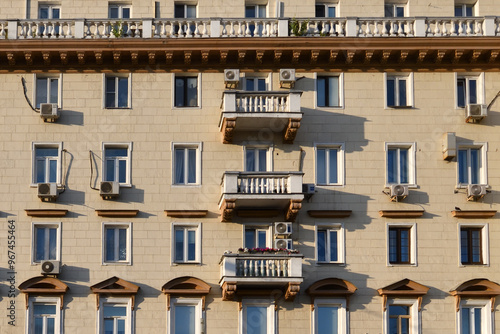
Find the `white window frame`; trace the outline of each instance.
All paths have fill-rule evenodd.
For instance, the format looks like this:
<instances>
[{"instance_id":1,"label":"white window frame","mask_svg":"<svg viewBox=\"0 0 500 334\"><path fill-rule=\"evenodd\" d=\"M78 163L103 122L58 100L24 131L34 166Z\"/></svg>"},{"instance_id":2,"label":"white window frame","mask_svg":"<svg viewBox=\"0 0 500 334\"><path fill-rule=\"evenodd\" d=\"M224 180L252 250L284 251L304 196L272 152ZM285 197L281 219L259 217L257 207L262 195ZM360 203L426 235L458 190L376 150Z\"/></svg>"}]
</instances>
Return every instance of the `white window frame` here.
<instances>
[{"instance_id":1,"label":"white window frame","mask_svg":"<svg viewBox=\"0 0 500 334\"><path fill-rule=\"evenodd\" d=\"M102 105L102 109L132 109L132 73L123 74L115 73L103 73L103 82L102 87L103 94ZM115 78L116 82L119 78L128 78L127 91L127 107L119 107L118 104L119 91L118 90L118 84L119 83L115 82L115 96L114 106L110 107L106 107L106 78Z\"/></svg>"},{"instance_id":2,"label":"white window frame","mask_svg":"<svg viewBox=\"0 0 500 334\"><path fill-rule=\"evenodd\" d=\"M172 108L177 109L201 109L202 107L202 91L201 87L202 81L202 74L200 73L173 73L172 76L172 88L171 92L172 104ZM197 79L197 105L195 106L177 106L175 105L176 93L176 77L196 77Z\"/></svg>"},{"instance_id":3,"label":"white window frame","mask_svg":"<svg viewBox=\"0 0 500 334\"><path fill-rule=\"evenodd\" d=\"M455 104L455 108L463 110L465 108L458 106L458 96L457 87L458 79L466 79L465 103L466 107L470 103L469 98L469 79L475 79L477 83L476 89L477 89L476 93L477 99L477 104L485 104L485 73L483 72L477 73L474 72L470 73L454 73L454 82L455 82L454 86Z\"/></svg>"},{"instance_id":4,"label":"white window frame","mask_svg":"<svg viewBox=\"0 0 500 334\"><path fill-rule=\"evenodd\" d=\"M273 156L274 148L271 143L268 145L264 144L258 145L244 144L243 147L243 162L244 170L246 170L246 156L247 150L254 150L263 149L267 150L266 155L266 171L270 172L273 171L274 165L273 160Z\"/></svg>"},{"instance_id":5,"label":"white window frame","mask_svg":"<svg viewBox=\"0 0 500 334\"><path fill-rule=\"evenodd\" d=\"M386 304L387 305L386 310L383 311L383 333L387 334L389 329L389 305L395 305L410 306L410 318L411 316L410 325L410 333L421 333L421 313L418 309L418 298L412 299L388 298Z\"/></svg>"},{"instance_id":6,"label":"white window frame","mask_svg":"<svg viewBox=\"0 0 500 334\"><path fill-rule=\"evenodd\" d=\"M36 260L37 243L36 234L36 229L41 228L56 228L56 258L49 261L61 261L61 230L62 222L32 222L31 241L31 261L32 265L40 264L42 262L50 259L44 259L40 261ZM45 240L46 247L49 240Z\"/></svg>"},{"instance_id":7,"label":"white window frame","mask_svg":"<svg viewBox=\"0 0 500 334\"><path fill-rule=\"evenodd\" d=\"M328 185L341 186L345 185L345 143L317 143L313 143L315 156L314 163L315 181L317 185L325 186ZM326 167L327 181L326 183L319 183L318 180L317 170L318 168L318 149L328 149L328 154L330 154L331 150L334 149L338 150L337 157L337 178L338 182L334 183L330 182L329 167L329 159L326 159L327 165Z\"/></svg>"},{"instance_id":8,"label":"white window frame","mask_svg":"<svg viewBox=\"0 0 500 334\"><path fill-rule=\"evenodd\" d=\"M409 10L408 1L406 0L393 0L391 1L385 1L384 4L384 18L385 16L385 6L389 6L389 5L393 6L393 12L396 13L396 8L401 7L403 7L404 11L404 17L408 17L409 15ZM398 16L393 16L393 18L397 17ZM385 17L388 18L390 17Z\"/></svg>"},{"instance_id":9,"label":"white window frame","mask_svg":"<svg viewBox=\"0 0 500 334\"><path fill-rule=\"evenodd\" d=\"M34 304L40 303L41 304L55 304L56 308L56 312L54 324L55 324L54 332L57 333L64 334L63 317L64 319L64 311L61 306L61 298L57 297L43 297L36 296L28 298L28 307L26 310L26 334L34 334Z\"/></svg>"},{"instance_id":10,"label":"white window frame","mask_svg":"<svg viewBox=\"0 0 500 334\"><path fill-rule=\"evenodd\" d=\"M248 334L245 327L246 321L246 308L249 306L263 306L267 307L267 326L268 330L266 334L277 334L277 312L275 309L275 301L270 299L249 299L243 298L241 302L241 308L239 314L239 334Z\"/></svg>"},{"instance_id":11,"label":"white window frame","mask_svg":"<svg viewBox=\"0 0 500 334\"><path fill-rule=\"evenodd\" d=\"M455 1L454 5L454 9L459 6L462 7L462 12L465 13L466 11L465 12L466 7L472 7L472 17L478 16L479 15L478 12L477 0L462 0L460 1ZM463 15L459 17L468 17Z\"/></svg>"},{"instance_id":12,"label":"white window frame","mask_svg":"<svg viewBox=\"0 0 500 334\"><path fill-rule=\"evenodd\" d=\"M345 334L349 333L349 312L346 307L347 303L345 298L315 298L314 303L314 308L311 315L312 324L311 325L311 334L318 334L318 324L319 326L318 317L318 307L325 306L338 307L338 334Z\"/></svg>"},{"instance_id":13,"label":"white window frame","mask_svg":"<svg viewBox=\"0 0 500 334\"><path fill-rule=\"evenodd\" d=\"M38 6L37 17L38 19L42 19L40 17L40 11L42 8L46 8L48 9L49 17L46 19L43 20L52 20L53 18L53 9L58 9L60 18L62 17L61 12L62 7L60 4L56 3L51 3L39 2Z\"/></svg>"},{"instance_id":14,"label":"white window frame","mask_svg":"<svg viewBox=\"0 0 500 334\"><path fill-rule=\"evenodd\" d=\"M62 73L54 75L55 74L34 74L33 77L33 96L32 101L34 101L34 106L36 107L38 103L37 98L37 79L45 79L49 81L52 79L57 79L58 81L58 88L57 95L58 93L57 102L58 108L62 108L62 85L63 75ZM51 92L50 83L51 82L48 82L46 96L48 101L39 103L48 103Z\"/></svg>"},{"instance_id":15,"label":"white window frame","mask_svg":"<svg viewBox=\"0 0 500 334\"><path fill-rule=\"evenodd\" d=\"M459 267L475 267L488 266L490 265L489 246L489 227L488 223L458 223L458 263ZM461 259L461 232L462 228L481 228L481 246L482 264L462 264Z\"/></svg>"},{"instance_id":16,"label":"white window frame","mask_svg":"<svg viewBox=\"0 0 500 334\"><path fill-rule=\"evenodd\" d=\"M240 76L241 86L243 91L248 91L246 86L246 79L265 79L266 87L266 89L261 92L265 92L272 91L272 73L241 73Z\"/></svg>"},{"instance_id":17,"label":"white window frame","mask_svg":"<svg viewBox=\"0 0 500 334\"><path fill-rule=\"evenodd\" d=\"M183 186L181 187L189 186L200 186L202 183L202 160L201 162L203 146L202 142L194 143L185 143L187 142L176 143L172 142L171 146L172 160L172 186ZM175 176L176 168L175 149L196 149L196 183L186 183L187 177L186 169L188 168L188 164L185 163L185 179L183 183L175 183L176 178Z\"/></svg>"},{"instance_id":18,"label":"white window frame","mask_svg":"<svg viewBox=\"0 0 500 334\"><path fill-rule=\"evenodd\" d=\"M105 181L106 177L106 148L114 148L127 149L127 157L123 159L115 159L115 161L120 160L125 160L127 165L126 168L126 183L120 183L120 187L132 187L131 179L132 175L131 171L132 167L131 168L132 162L132 142L102 142L102 181ZM115 166L115 181L117 178L117 166Z\"/></svg>"},{"instance_id":19,"label":"white window frame","mask_svg":"<svg viewBox=\"0 0 500 334\"><path fill-rule=\"evenodd\" d=\"M187 298L177 297L170 299L170 307L167 311L168 326L167 327L167 334L175 334L175 312L176 306L186 305L195 307L195 333L200 334L205 333L205 325L204 327L205 319L205 312L202 308L202 298Z\"/></svg>"},{"instance_id":20,"label":"white window frame","mask_svg":"<svg viewBox=\"0 0 500 334\"><path fill-rule=\"evenodd\" d=\"M315 228L315 260L317 264L329 264L327 263L336 264L345 264L345 229L343 223L316 223ZM326 261L319 261L318 256L318 231L326 231L328 232L333 230L337 231L337 247L338 261L331 261L331 254L329 238L331 234L327 233L326 252Z\"/></svg>"},{"instance_id":21,"label":"white window frame","mask_svg":"<svg viewBox=\"0 0 500 334\"><path fill-rule=\"evenodd\" d=\"M101 236L102 244L102 265L132 265L132 222L103 222L102 225L102 238ZM109 229L116 229L118 228L124 228L127 230L126 241L126 260L120 260L110 261L106 260L106 256L107 252L106 245L107 242L106 237L106 231Z\"/></svg>"},{"instance_id":22,"label":"white window frame","mask_svg":"<svg viewBox=\"0 0 500 334\"><path fill-rule=\"evenodd\" d=\"M180 223L174 222L171 226L171 265L186 264L201 264L202 258L202 226L201 222L195 223ZM183 261L176 260L176 246L175 231L179 229L183 229L184 231L193 230L195 231L195 243L196 247L195 252L195 260L186 260L187 254L187 243L185 238L184 246Z\"/></svg>"},{"instance_id":23,"label":"white window frame","mask_svg":"<svg viewBox=\"0 0 500 334\"><path fill-rule=\"evenodd\" d=\"M339 13L338 12L339 6L338 2L326 2L322 1L324 2L315 2L315 6L324 6L325 8L325 14L328 14L328 8L335 8L335 17L339 17ZM326 16L323 18L331 18L330 16ZM320 17L315 17L318 18L322 18Z\"/></svg>"},{"instance_id":24,"label":"white window frame","mask_svg":"<svg viewBox=\"0 0 500 334\"><path fill-rule=\"evenodd\" d=\"M97 325L97 333L101 334L104 333L104 310L105 304L109 304L122 305L126 307L127 312L125 326L125 334L134 334L134 324L135 312L132 308L132 298L130 297L117 298L113 297L106 298L102 296L99 300L99 307L97 311L97 317L98 321L96 321Z\"/></svg>"},{"instance_id":25,"label":"white window frame","mask_svg":"<svg viewBox=\"0 0 500 334\"><path fill-rule=\"evenodd\" d=\"M243 224L243 226L242 233L243 231L242 240L243 248L249 248L245 243L245 234L247 229L251 230L252 229L256 231L265 231L266 235L266 247L274 248L273 247L273 229L272 225L247 224Z\"/></svg>"},{"instance_id":26,"label":"white window frame","mask_svg":"<svg viewBox=\"0 0 500 334\"><path fill-rule=\"evenodd\" d=\"M32 177L30 187L37 187L36 176L37 176L36 165L36 148L58 148L57 167L57 171L56 182L58 187L62 185L62 160L63 142L32 142ZM47 183L46 181L41 183Z\"/></svg>"},{"instance_id":27,"label":"white window frame","mask_svg":"<svg viewBox=\"0 0 500 334\"><path fill-rule=\"evenodd\" d=\"M385 109L395 109L400 108L404 109L414 108L414 76L413 72L407 73L393 74L389 74L384 71L384 83ZM388 105L388 87L387 83L389 79L395 79L395 87L396 91L394 95L395 97L395 103L392 107ZM396 92L397 92L400 84L400 79L406 79L406 105L400 105L399 96Z\"/></svg>"},{"instance_id":28,"label":"white window frame","mask_svg":"<svg viewBox=\"0 0 500 334\"><path fill-rule=\"evenodd\" d=\"M386 264L388 267L407 266L418 266L417 257L417 223L386 223ZM404 263L390 263L390 244L389 232L390 228L410 228L410 264Z\"/></svg>"},{"instance_id":29,"label":"white window frame","mask_svg":"<svg viewBox=\"0 0 500 334\"><path fill-rule=\"evenodd\" d=\"M117 2L109 1L108 4L108 18L110 18L111 10L113 8L118 8L118 15L119 17L115 19L123 19L123 10L124 8L128 8L130 11L130 18L133 18L132 9L132 5L129 3Z\"/></svg>"},{"instance_id":30,"label":"white window frame","mask_svg":"<svg viewBox=\"0 0 500 334\"><path fill-rule=\"evenodd\" d=\"M389 183L388 176L388 153L390 149L408 149L408 183L405 183L411 188L417 188L416 177L416 152L417 142L402 142L398 143L394 142L386 142L385 145L385 187L390 187L391 184L399 184L397 183ZM398 163L398 173L400 168L400 164ZM398 156L398 161L399 163L399 154ZM398 174L398 180L399 178L399 173Z\"/></svg>"},{"instance_id":31,"label":"white window frame","mask_svg":"<svg viewBox=\"0 0 500 334\"><path fill-rule=\"evenodd\" d=\"M482 333L474 333L477 334L495 334L494 325L494 311L492 311L491 303L491 299L482 299L464 298L460 300L460 305L458 310L456 313L456 322L457 334L462 334L462 309L467 307L468 308L482 308L481 313L481 327Z\"/></svg>"},{"instance_id":32,"label":"white window frame","mask_svg":"<svg viewBox=\"0 0 500 334\"><path fill-rule=\"evenodd\" d=\"M459 150L468 149L480 149L480 166L479 170L480 184L489 187L488 182L488 171L487 160L488 142L474 142L472 143L457 143L457 154L456 179L457 184L456 188L458 189L467 188L469 183L465 184L466 183L459 183L459 171L458 152ZM468 159L468 164L470 164L470 159ZM470 174L469 179L470 181Z\"/></svg>"},{"instance_id":33,"label":"white window frame","mask_svg":"<svg viewBox=\"0 0 500 334\"><path fill-rule=\"evenodd\" d=\"M314 108L329 109L344 109L345 106L344 101L344 73L320 73L314 72ZM339 93L338 91L339 101L339 106L318 106L318 77L338 77L338 85Z\"/></svg>"},{"instance_id":34,"label":"white window frame","mask_svg":"<svg viewBox=\"0 0 500 334\"><path fill-rule=\"evenodd\" d=\"M175 6L181 5L184 6L184 15L182 18L197 18L198 16L198 5L197 3L180 1L174 1L174 17L176 18L180 18L182 17L175 17ZM188 17L186 16L187 12L187 7L189 6L194 6L195 8L195 17Z\"/></svg>"},{"instance_id":35,"label":"white window frame","mask_svg":"<svg viewBox=\"0 0 500 334\"><path fill-rule=\"evenodd\" d=\"M248 6L253 6L257 9L255 11L256 13L256 17L254 18L269 18L270 16L269 7L267 2L265 1L245 1L244 8L244 13L245 15L247 5ZM264 17L260 17L259 14L260 10L258 10L262 7L265 7L266 16ZM246 15L243 16L247 19Z\"/></svg>"}]
</instances>

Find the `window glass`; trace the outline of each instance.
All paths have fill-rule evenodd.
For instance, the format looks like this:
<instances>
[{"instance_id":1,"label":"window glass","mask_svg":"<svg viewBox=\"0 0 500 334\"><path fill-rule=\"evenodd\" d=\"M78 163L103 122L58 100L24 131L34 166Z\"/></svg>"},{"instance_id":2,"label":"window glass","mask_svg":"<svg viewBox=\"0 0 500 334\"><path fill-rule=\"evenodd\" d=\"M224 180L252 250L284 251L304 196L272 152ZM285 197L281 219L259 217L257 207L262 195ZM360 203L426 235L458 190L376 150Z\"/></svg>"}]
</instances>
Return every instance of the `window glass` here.
<instances>
[{"instance_id":1,"label":"window glass","mask_svg":"<svg viewBox=\"0 0 500 334\"><path fill-rule=\"evenodd\" d=\"M339 93L339 76L319 76L317 79L317 107L336 107L340 106Z\"/></svg>"},{"instance_id":2,"label":"window glass","mask_svg":"<svg viewBox=\"0 0 500 334\"><path fill-rule=\"evenodd\" d=\"M263 306L246 306L246 321L245 325L246 329L245 334L268 334L267 325L267 307Z\"/></svg>"},{"instance_id":3,"label":"window glass","mask_svg":"<svg viewBox=\"0 0 500 334\"><path fill-rule=\"evenodd\" d=\"M392 227L389 230L389 263L394 264L403 263L410 263L410 234L411 229L404 227L400 228Z\"/></svg>"},{"instance_id":4,"label":"window glass","mask_svg":"<svg viewBox=\"0 0 500 334\"><path fill-rule=\"evenodd\" d=\"M192 305L175 305L175 317L174 321L175 325L174 332L176 334L195 334L195 317L196 307Z\"/></svg>"},{"instance_id":5,"label":"window glass","mask_svg":"<svg viewBox=\"0 0 500 334\"><path fill-rule=\"evenodd\" d=\"M338 314L339 308L335 306L317 306L317 320L318 324L317 328L318 328L317 334L338 334L339 323Z\"/></svg>"},{"instance_id":6,"label":"window glass","mask_svg":"<svg viewBox=\"0 0 500 334\"><path fill-rule=\"evenodd\" d=\"M317 241L318 257L318 261L322 262L325 261L326 261L326 231L318 231L317 236Z\"/></svg>"},{"instance_id":7,"label":"window glass","mask_svg":"<svg viewBox=\"0 0 500 334\"><path fill-rule=\"evenodd\" d=\"M198 77L175 77L175 107L194 107L198 106Z\"/></svg>"},{"instance_id":8,"label":"window glass","mask_svg":"<svg viewBox=\"0 0 500 334\"><path fill-rule=\"evenodd\" d=\"M40 146L35 148L35 171L36 183L47 183L45 182L56 183L57 181L57 173L59 162L59 149L56 147L46 147Z\"/></svg>"},{"instance_id":9,"label":"window glass","mask_svg":"<svg viewBox=\"0 0 500 334\"><path fill-rule=\"evenodd\" d=\"M116 181L121 184L125 184L129 183L128 177L129 159L129 147L118 147L108 146L104 148L105 162L105 177L104 181Z\"/></svg>"},{"instance_id":10,"label":"window glass","mask_svg":"<svg viewBox=\"0 0 500 334\"><path fill-rule=\"evenodd\" d=\"M179 148L174 148L174 184L195 184L199 183L198 177L198 168L200 168L197 155L199 155L198 148L192 147L181 147L183 148L177 147Z\"/></svg>"},{"instance_id":11,"label":"window glass","mask_svg":"<svg viewBox=\"0 0 500 334\"><path fill-rule=\"evenodd\" d=\"M389 334L410 334L410 307L401 305L389 305Z\"/></svg>"}]
</instances>

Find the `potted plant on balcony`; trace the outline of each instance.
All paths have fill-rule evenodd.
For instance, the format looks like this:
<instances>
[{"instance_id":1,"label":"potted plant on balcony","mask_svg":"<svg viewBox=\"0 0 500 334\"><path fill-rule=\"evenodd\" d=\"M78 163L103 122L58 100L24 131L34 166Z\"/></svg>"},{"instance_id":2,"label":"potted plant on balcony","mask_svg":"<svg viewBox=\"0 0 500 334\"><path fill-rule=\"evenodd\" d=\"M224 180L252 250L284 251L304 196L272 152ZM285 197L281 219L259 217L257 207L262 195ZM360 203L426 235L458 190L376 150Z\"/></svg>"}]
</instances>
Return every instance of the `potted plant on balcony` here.
<instances>
[{"instance_id":1,"label":"potted plant on balcony","mask_svg":"<svg viewBox=\"0 0 500 334\"><path fill-rule=\"evenodd\" d=\"M300 251L296 250L281 248L272 248L268 247L264 248L254 247L256 248L239 248L238 250L238 254L267 254L271 255L276 254L298 254L299 252Z\"/></svg>"}]
</instances>

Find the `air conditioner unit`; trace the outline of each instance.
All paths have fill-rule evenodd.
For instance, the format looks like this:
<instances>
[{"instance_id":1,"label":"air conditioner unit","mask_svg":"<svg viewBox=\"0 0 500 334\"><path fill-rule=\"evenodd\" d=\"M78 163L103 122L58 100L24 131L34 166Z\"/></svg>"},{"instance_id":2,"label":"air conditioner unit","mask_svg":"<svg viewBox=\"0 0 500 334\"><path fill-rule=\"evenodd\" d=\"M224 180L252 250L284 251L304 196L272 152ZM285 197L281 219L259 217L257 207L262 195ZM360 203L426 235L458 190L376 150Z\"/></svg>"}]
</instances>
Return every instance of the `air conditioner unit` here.
<instances>
[{"instance_id":1,"label":"air conditioner unit","mask_svg":"<svg viewBox=\"0 0 500 334\"><path fill-rule=\"evenodd\" d=\"M55 183L40 183L37 185L38 193L38 197L43 201L48 200L46 201L51 201L56 199L58 197L58 193L57 184Z\"/></svg>"},{"instance_id":2,"label":"air conditioner unit","mask_svg":"<svg viewBox=\"0 0 500 334\"><path fill-rule=\"evenodd\" d=\"M225 69L224 72L224 82L226 86L226 88L236 88L239 82L240 78L240 76L239 69Z\"/></svg>"},{"instance_id":3,"label":"air conditioner unit","mask_svg":"<svg viewBox=\"0 0 500 334\"><path fill-rule=\"evenodd\" d=\"M290 222L277 222L274 225L275 236L284 235L288 235L292 234L292 223Z\"/></svg>"},{"instance_id":4,"label":"air conditioner unit","mask_svg":"<svg viewBox=\"0 0 500 334\"><path fill-rule=\"evenodd\" d=\"M41 264L41 274L44 275L59 275L60 273L60 262L58 261L43 261Z\"/></svg>"},{"instance_id":5,"label":"air conditioner unit","mask_svg":"<svg viewBox=\"0 0 500 334\"><path fill-rule=\"evenodd\" d=\"M481 198L485 195L486 195L486 185L473 184L469 184L467 190L467 195L469 200L471 200Z\"/></svg>"},{"instance_id":6,"label":"air conditioner unit","mask_svg":"<svg viewBox=\"0 0 500 334\"><path fill-rule=\"evenodd\" d=\"M295 75L295 69L280 69L279 82L280 80L280 86L283 87L288 86L285 88L291 88L293 87L296 80Z\"/></svg>"},{"instance_id":7,"label":"air conditioner unit","mask_svg":"<svg viewBox=\"0 0 500 334\"><path fill-rule=\"evenodd\" d=\"M409 190L408 185L396 184L394 184L390 186L390 195L391 199L403 199L408 196L409 192Z\"/></svg>"},{"instance_id":8,"label":"air conditioner unit","mask_svg":"<svg viewBox=\"0 0 500 334\"><path fill-rule=\"evenodd\" d=\"M315 184L311 184L307 183L302 185L302 190L304 194L309 195L313 195L315 192Z\"/></svg>"},{"instance_id":9,"label":"air conditioner unit","mask_svg":"<svg viewBox=\"0 0 500 334\"><path fill-rule=\"evenodd\" d=\"M102 181L100 187L100 194L103 199L108 199L115 198L119 196L119 188L120 190L119 182L115 181Z\"/></svg>"},{"instance_id":10,"label":"air conditioner unit","mask_svg":"<svg viewBox=\"0 0 500 334\"><path fill-rule=\"evenodd\" d=\"M53 122L59 118L59 112L58 105L54 103L41 103L40 106L40 115L42 119L46 122L49 121L49 122Z\"/></svg>"},{"instance_id":11,"label":"air conditioner unit","mask_svg":"<svg viewBox=\"0 0 500 334\"><path fill-rule=\"evenodd\" d=\"M468 104L466 107L466 122L478 122L480 121L487 116L487 106L484 104Z\"/></svg>"},{"instance_id":12,"label":"air conditioner unit","mask_svg":"<svg viewBox=\"0 0 500 334\"><path fill-rule=\"evenodd\" d=\"M292 243L292 239L277 239L275 240L274 241L274 248L281 249L293 249L292 247L293 241Z\"/></svg>"}]
</instances>

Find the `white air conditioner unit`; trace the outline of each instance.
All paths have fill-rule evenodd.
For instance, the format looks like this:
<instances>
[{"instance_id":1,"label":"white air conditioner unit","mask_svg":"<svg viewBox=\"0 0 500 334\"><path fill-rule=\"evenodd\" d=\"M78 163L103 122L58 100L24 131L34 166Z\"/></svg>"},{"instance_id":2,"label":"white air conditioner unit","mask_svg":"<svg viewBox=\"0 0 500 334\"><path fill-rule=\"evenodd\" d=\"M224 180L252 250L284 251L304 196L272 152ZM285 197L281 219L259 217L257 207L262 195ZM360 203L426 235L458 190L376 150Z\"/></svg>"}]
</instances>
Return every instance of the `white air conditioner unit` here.
<instances>
[{"instance_id":1,"label":"white air conditioner unit","mask_svg":"<svg viewBox=\"0 0 500 334\"><path fill-rule=\"evenodd\" d=\"M43 261L41 264L41 274L46 275L56 275L60 274L60 262L58 261L52 261L46 260L48 261Z\"/></svg>"},{"instance_id":2,"label":"white air conditioner unit","mask_svg":"<svg viewBox=\"0 0 500 334\"><path fill-rule=\"evenodd\" d=\"M276 236L283 235L288 235L292 234L292 223L290 222L276 222L274 225L274 232Z\"/></svg>"},{"instance_id":3,"label":"white air conditioner unit","mask_svg":"<svg viewBox=\"0 0 500 334\"><path fill-rule=\"evenodd\" d=\"M474 184L469 184L467 190L467 195L469 200L473 200L475 199L482 198L485 194L486 196L486 185Z\"/></svg>"},{"instance_id":4,"label":"white air conditioner unit","mask_svg":"<svg viewBox=\"0 0 500 334\"><path fill-rule=\"evenodd\" d=\"M487 116L487 106L484 104L468 104L466 107L466 122L479 122L484 118Z\"/></svg>"},{"instance_id":5,"label":"white air conditioner unit","mask_svg":"<svg viewBox=\"0 0 500 334\"><path fill-rule=\"evenodd\" d=\"M38 197L43 201L48 200L46 201L51 201L55 200L58 196L58 192L57 185L56 183L39 183L37 186L38 193Z\"/></svg>"},{"instance_id":6,"label":"white air conditioner unit","mask_svg":"<svg viewBox=\"0 0 500 334\"><path fill-rule=\"evenodd\" d=\"M226 88L236 88L239 82L240 78L240 76L239 69L225 69L224 72L224 82L226 86Z\"/></svg>"},{"instance_id":7,"label":"white air conditioner unit","mask_svg":"<svg viewBox=\"0 0 500 334\"><path fill-rule=\"evenodd\" d=\"M115 198L119 196L119 188L120 190L119 182L115 181L102 181L100 187L100 194L103 199L106 199Z\"/></svg>"},{"instance_id":8,"label":"white air conditioner unit","mask_svg":"<svg viewBox=\"0 0 500 334\"><path fill-rule=\"evenodd\" d=\"M40 115L42 119L46 122L49 121L49 122L53 122L59 118L59 112L58 105L54 103L41 103L40 106Z\"/></svg>"},{"instance_id":9,"label":"white air conditioner unit","mask_svg":"<svg viewBox=\"0 0 500 334\"><path fill-rule=\"evenodd\" d=\"M390 195L391 199L403 199L408 196L409 192L409 190L408 185L398 184L394 184L390 186Z\"/></svg>"},{"instance_id":10,"label":"white air conditioner unit","mask_svg":"<svg viewBox=\"0 0 500 334\"><path fill-rule=\"evenodd\" d=\"M292 247L293 241L292 243L292 239L277 239L275 240L274 241L274 248L281 249L293 249Z\"/></svg>"},{"instance_id":11,"label":"white air conditioner unit","mask_svg":"<svg viewBox=\"0 0 500 334\"><path fill-rule=\"evenodd\" d=\"M280 80L280 86L283 87L287 86L287 88L291 88L293 87L296 80L295 75L295 69L280 69L279 82Z\"/></svg>"}]
</instances>

